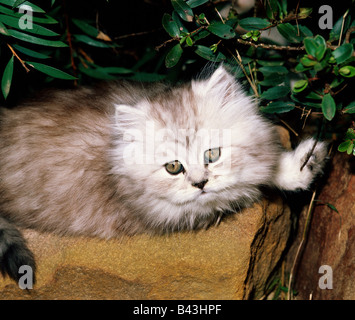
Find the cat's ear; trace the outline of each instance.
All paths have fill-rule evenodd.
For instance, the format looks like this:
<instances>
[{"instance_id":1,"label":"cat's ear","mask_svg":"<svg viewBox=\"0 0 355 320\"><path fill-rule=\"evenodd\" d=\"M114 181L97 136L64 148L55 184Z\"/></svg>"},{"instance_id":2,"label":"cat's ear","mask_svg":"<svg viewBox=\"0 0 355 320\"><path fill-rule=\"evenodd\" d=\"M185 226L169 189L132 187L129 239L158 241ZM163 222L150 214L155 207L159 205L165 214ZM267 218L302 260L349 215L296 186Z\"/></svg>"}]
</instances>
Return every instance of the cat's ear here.
<instances>
[{"instance_id":1,"label":"cat's ear","mask_svg":"<svg viewBox=\"0 0 355 320\"><path fill-rule=\"evenodd\" d=\"M235 80L235 79L231 73L229 73L223 65L218 67L208 79L196 82L194 85L194 91L199 94L205 96L212 96L219 97L225 99L232 98L238 89L239 87Z\"/></svg>"}]
</instances>

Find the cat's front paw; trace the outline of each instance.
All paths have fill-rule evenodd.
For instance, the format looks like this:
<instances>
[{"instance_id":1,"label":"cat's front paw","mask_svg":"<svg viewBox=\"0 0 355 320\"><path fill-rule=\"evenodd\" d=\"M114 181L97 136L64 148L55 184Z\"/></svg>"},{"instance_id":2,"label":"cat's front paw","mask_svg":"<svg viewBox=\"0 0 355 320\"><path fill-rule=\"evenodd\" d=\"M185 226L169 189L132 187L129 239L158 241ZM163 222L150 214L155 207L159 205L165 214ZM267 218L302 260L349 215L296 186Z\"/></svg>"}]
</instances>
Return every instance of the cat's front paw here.
<instances>
[{"instance_id":1,"label":"cat's front paw","mask_svg":"<svg viewBox=\"0 0 355 320\"><path fill-rule=\"evenodd\" d=\"M295 150L295 160L297 160L299 171L299 188L303 189L307 189L317 176L323 172L324 167L327 160L327 143L319 141L312 139L308 139L301 142Z\"/></svg>"},{"instance_id":2,"label":"cat's front paw","mask_svg":"<svg viewBox=\"0 0 355 320\"><path fill-rule=\"evenodd\" d=\"M317 176L322 173L327 159L327 145L325 142L317 141L311 138L303 141L297 146L295 150L281 154L281 157L275 181L275 185L281 189L293 191L301 189L305 190L308 189Z\"/></svg>"}]
</instances>

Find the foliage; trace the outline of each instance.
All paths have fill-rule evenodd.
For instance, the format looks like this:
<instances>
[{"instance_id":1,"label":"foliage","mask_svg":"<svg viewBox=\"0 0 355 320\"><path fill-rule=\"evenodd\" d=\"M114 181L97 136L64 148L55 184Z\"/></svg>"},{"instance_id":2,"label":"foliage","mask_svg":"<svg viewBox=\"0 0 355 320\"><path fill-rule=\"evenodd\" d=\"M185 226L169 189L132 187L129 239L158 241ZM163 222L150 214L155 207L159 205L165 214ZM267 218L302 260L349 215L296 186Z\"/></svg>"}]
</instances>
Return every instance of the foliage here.
<instances>
[{"instance_id":1,"label":"foliage","mask_svg":"<svg viewBox=\"0 0 355 320\"><path fill-rule=\"evenodd\" d=\"M355 112L355 100L352 92L355 76L354 30L355 26L354 13L350 7L344 7L331 30L320 30L310 8L297 7L297 2L281 0L270 0L258 1L254 9L238 15L233 1L209 0L170 0L169 7L162 7L161 22L166 37L165 41L155 37L160 43L154 51L152 45L132 54L138 57L128 62L122 56L130 49L128 44L116 37L112 37L99 22L97 18L80 15L77 11L73 12L65 0L28 1L22 0L0 0L0 68L2 98L7 99L16 81L24 75L43 74L40 83L65 80L76 85L93 80L108 80L122 78L144 81L156 81L176 78L181 70L191 69L194 64L208 62L229 64L239 80L249 88L249 93L259 98L261 111L270 117L281 119L299 117L298 122L301 126L311 119L316 119L327 138L343 139L338 151L355 154L353 117ZM267 37L270 30L279 31L282 44ZM113 1L97 0L101 7ZM82 4L77 6L82 10Z\"/></svg>"},{"instance_id":2,"label":"foliage","mask_svg":"<svg viewBox=\"0 0 355 320\"><path fill-rule=\"evenodd\" d=\"M90 18L76 17L77 12L69 12L64 0L57 0L37 1L41 6L25 0L0 0L0 43L1 47L0 54L2 61L8 61L6 65L2 65L1 87L3 96L6 100L10 92L12 83L15 77L23 76L24 71L30 74L37 71L47 76L44 82L51 82L53 78L65 80L74 80L75 84L81 83L85 80L90 79L109 80L116 79L121 77L145 81L155 81L164 79L164 75L156 73L138 72L137 69L152 58L152 54L147 51L140 61L130 68L117 66L117 63L103 66L94 61L99 57L110 57L111 61L118 56L117 49L122 46L113 40L105 33L99 29L98 22ZM13 69L19 64L23 70ZM83 4L78 5L80 10Z\"/></svg>"},{"instance_id":3,"label":"foliage","mask_svg":"<svg viewBox=\"0 0 355 320\"><path fill-rule=\"evenodd\" d=\"M312 8L288 8L288 2L283 0L263 1L263 6L244 14L238 14L231 8L227 16L223 17L218 8L220 1L172 0L174 10L172 14L165 14L163 18L163 26L172 39L179 43L173 45L166 57L165 63L168 68L177 64L182 58L185 51L192 50L202 58L215 62L225 62L231 64L231 59L235 61L243 72L236 73L236 76L249 85L253 94L261 99L261 111L271 114L287 113L297 108L305 115L322 115L327 122L328 134L333 134L338 126L344 126L355 112L355 100L350 88L354 84L355 70L355 57L354 48L355 38L351 36L355 29L355 20L352 20L350 8L344 8L342 15L327 35L316 34L302 22L308 18L312 12ZM337 150L355 154L353 129L348 129L344 141ZM287 44L283 46L273 43L262 36L272 28L277 29ZM349 102L344 98L346 93L351 97ZM344 135L346 128L342 127L340 135ZM291 81L294 77L298 81ZM316 26L315 30L321 30Z\"/></svg>"}]
</instances>

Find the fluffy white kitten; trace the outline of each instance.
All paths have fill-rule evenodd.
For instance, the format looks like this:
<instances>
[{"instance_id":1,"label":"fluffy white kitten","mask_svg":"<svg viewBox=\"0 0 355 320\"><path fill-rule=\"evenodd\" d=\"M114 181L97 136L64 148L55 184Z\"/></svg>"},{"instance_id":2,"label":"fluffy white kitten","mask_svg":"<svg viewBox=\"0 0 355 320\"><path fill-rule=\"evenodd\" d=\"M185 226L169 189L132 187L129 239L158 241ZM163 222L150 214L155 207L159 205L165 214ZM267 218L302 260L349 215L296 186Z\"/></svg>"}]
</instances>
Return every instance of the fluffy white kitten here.
<instances>
[{"instance_id":1,"label":"fluffy white kitten","mask_svg":"<svg viewBox=\"0 0 355 320\"><path fill-rule=\"evenodd\" d=\"M33 256L15 225L64 234L80 234L107 238L142 232L158 233L204 227L214 222L223 212L232 211L251 204L261 198L260 186L268 186L288 190L307 189L316 175L321 172L326 153L325 143L318 142L306 166L300 170L314 143L313 139L305 140L293 151L284 151L279 144L279 139L272 124L262 118L254 101L244 93L233 77L223 67L219 67L208 79L192 81L178 86L159 84L144 85L121 82L109 84L98 88L48 92L46 96L9 110L2 109L0 135L0 271L17 280L19 267L24 264L35 267Z\"/></svg>"}]
</instances>

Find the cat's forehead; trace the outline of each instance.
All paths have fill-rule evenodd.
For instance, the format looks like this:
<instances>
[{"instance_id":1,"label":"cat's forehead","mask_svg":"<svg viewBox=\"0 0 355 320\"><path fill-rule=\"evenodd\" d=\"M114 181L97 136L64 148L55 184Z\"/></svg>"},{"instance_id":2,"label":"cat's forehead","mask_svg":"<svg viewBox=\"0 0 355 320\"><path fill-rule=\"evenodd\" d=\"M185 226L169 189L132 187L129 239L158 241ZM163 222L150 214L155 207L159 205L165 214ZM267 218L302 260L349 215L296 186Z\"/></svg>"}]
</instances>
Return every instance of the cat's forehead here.
<instances>
[{"instance_id":1,"label":"cat's forehead","mask_svg":"<svg viewBox=\"0 0 355 320\"><path fill-rule=\"evenodd\" d=\"M218 126L219 119L217 109L218 111L219 106L215 104L211 105L206 104L206 99L197 96L190 83L186 85L171 89L158 96L153 100L149 102L148 113L148 117L152 120L158 123L162 127L168 128L174 131L184 129L190 132L219 127Z\"/></svg>"}]
</instances>

